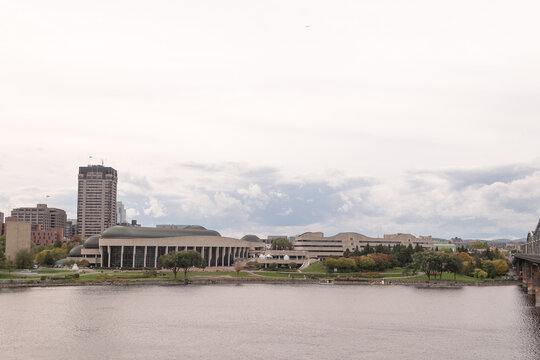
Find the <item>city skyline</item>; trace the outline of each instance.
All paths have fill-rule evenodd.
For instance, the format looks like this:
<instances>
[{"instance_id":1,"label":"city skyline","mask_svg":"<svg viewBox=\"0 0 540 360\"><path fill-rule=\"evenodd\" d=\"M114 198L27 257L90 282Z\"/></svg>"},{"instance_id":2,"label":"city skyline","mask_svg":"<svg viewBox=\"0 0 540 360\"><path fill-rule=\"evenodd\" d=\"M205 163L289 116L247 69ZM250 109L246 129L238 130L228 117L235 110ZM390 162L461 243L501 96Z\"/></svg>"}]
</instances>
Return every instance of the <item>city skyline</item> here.
<instances>
[{"instance_id":1,"label":"city skyline","mask_svg":"<svg viewBox=\"0 0 540 360\"><path fill-rule=\"evenodd\" d=\"M263 7L244 0L225 4L214 1L193 4L114 1L83 6L74 2L3 2L0 43L6 54L0 58L0 68L5 69L0 84L3 147L8 150L0 159L0 210L7 214L12 208L45 203L65 210L72 219L76 210L76 168L90 161L118 169L118 199L124 203L128 217L148 226L163 223L199 223L233 237L245 234L295 234L307 231L355 231L372 236L401 231L447 238L524 238L540 218L540 129L538 53L540 34L535 16L540 5L528 0L524 8L510 4L482 1L444 4L427 1L373 3L300 1Z\"/></svg>"},{"instance_id":2,"label":"city skyline","mask_svg":"<svg viewBox=\"0 0 540 360\"><path fill-rule=\"evenodd\" d=\"M395 233L411 233L417 235L433 235L433 237L450 238L455 236L467 239L473 239L477 238L488 239L497 239L501 238L516 239L524 239L526 235L534 226L529 224L529 229L524 236L511 236L505 235L489 237L483 236L468 236L461 234L446 235L446 236L420 229L411 231L411 227L406 225L401 228L397 226L386 228L379 228L379 231L371 232L365 228L353 228L354 224L347 228L329 227L300 226L288 227L272 227L267 225L263 225L259 228L252 231L248 230L244 230L240 227L233 232L226 228L225 233L230 236L240 237L246 234L251 233L262 236L266 236L278 234L298 235L301 233L309 231L322 231L327 234L336 234L343 231L351 231L374 236L380 236L384 234ZM204 222L209 217L202 212L198 214L199 218L195 216L179 218L168 216L160 216L165 214L159 203L147 203L148 208L143 208L142 212L131 213L127 216L129 220L136 219L144 226L154 226L161 223L181 224L198 224L211 227L212 221ZM260 187L256 185L236 192L242 196L246 195L248 199L253 197L252 201L258 201L258 196L264 195ZM151 189L150 185L132 178L128 177L127 187L134 186L141 192ZM524 166L523 167L511 169L515 177L519 178L522 174L526 174L535 169ZM489 178L490 173L478 171L474 178L479 179L484 179ZM286 193L273 193L273 195L279 199L285 197L284 201L290 201L287 197ZM55 196L47 195L48 202L54 204ZM119 179L118 192L126 194L122 190L122 183ZM61 208L66 210L68 219L72 213L68 210L69 206ZM198 167L193 164L186 164L185 168ZM337 187L350 185L349 183L333 185ZM75 205L71 211L76 215L76 200ZM223 232L223 228L214 226L218 231ZM123 179L121 170L118 174L118 178ZM272 201L268 198L263 198L268 204ZM452 175L457 178L462 174L457 173ZM69 201L69 197L64 196L64 202ZM89 164L88 166L101 166L101 161L100 164L93 165ZM77 199L77 189L73 198ZM310 189L311 193L317 193L317 191ZM152 194L146 193L146 196L155 196ZM133 211L133 208L127 208L127 211ZM216 170L217 166L213 166L212 171ZM497 172L498 177L503 172ZM290 215L285 213L280 216L285 216ZM330 186L326 185L326 189L330 189ZM182 221L186 219L190 219L190 221ZM536 216L534 223L538 220ZM303 185L296 185L303 188ZM360 179L351 179L357 181ZM127 203L133 203L128 200ZM231 164L237 166L239 164ZM319 182L318 186L322 186Z\"/></svg>"}]
</instances>

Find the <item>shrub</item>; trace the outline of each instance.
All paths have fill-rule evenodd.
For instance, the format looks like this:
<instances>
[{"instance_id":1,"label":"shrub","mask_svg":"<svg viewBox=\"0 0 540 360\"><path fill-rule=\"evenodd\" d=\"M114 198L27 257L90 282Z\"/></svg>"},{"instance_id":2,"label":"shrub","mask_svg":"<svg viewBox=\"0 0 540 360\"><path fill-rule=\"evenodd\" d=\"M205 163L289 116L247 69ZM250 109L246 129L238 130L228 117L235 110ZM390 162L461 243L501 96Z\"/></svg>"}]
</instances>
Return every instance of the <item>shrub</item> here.
<instances>
[{"instance_id":1,"label":"shrub","mask_svg":"<svg viewBox=\"0 0 540 360\"><path fill-rule=\"evenodd\" d=\"M377 278L381 277L379 272L365 272L367 273L362 273L363 278L364 277L371 278Z\"/></svg>"},{"instance_id":2,"label":"shrub","mask_svg":"<svg viewBox=\"0 0 540 360\"><path fill-rule=\"evenodd\" d=\"M473 275L474 277L479 279L480 280L485 280L488 275L486 271L482 270L482 269L477 268L473 271Z\"/></svg>"}]
</instances>

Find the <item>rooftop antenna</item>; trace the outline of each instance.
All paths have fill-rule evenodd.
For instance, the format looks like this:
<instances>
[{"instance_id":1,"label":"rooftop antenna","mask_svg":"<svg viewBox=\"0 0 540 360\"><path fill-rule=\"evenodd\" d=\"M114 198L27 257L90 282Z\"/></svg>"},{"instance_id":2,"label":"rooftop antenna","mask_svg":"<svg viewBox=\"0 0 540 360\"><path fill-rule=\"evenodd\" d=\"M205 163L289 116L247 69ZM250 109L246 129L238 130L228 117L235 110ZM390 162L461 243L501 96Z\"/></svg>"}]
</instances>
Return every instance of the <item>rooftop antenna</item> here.
<instances>
[{"instance_id":1,"label":"rooftop antenna","mask_svg":"<svg viewBox=\"0 0 540 360\"><path fill-rule=\"evenodd\" d=\"M101 159L101 165L104 166L104 159Z\"/></svg>"},{"instance_id":2,"label":"rooftop antenna","mask_svg":"<svg viewBox=\"0 0 540 360\"><path fill-rule=\"evenodd\" d=\"M89 158L88 165L91 166L91 159L93 158L90 154Z\"/></svg>"}]
</instances>

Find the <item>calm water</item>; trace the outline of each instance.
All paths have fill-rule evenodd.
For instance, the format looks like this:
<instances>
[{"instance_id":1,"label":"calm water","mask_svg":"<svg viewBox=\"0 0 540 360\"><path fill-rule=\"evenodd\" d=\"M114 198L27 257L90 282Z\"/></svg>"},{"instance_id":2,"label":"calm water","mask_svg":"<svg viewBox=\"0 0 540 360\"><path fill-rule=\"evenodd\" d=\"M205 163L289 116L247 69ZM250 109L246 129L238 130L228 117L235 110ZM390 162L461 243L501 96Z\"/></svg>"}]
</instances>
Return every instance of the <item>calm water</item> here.
<instances>
[{"instance_id":1,"label":"calm water","mask_svg":"<svg viewBox=\"0 0 540 360\"><path fill-rule=\"evenodd\" d=\"M233 285L226 286L150 287L77 287L0 290L0 359L9 359L291 359L522 359L540 359L540 323L532 303L516 286L451 289L422 289L394 286L383 287L303 285Z\"/></svg>"}]
</instances>

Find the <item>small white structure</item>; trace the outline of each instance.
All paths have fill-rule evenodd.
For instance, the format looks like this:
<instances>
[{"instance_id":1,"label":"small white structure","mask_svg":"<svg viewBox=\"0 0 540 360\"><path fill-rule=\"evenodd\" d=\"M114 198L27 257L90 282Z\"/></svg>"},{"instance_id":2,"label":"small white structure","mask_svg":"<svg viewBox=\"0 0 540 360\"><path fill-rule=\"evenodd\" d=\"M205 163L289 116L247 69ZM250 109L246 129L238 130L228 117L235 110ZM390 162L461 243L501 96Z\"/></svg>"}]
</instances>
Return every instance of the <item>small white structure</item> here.
<instances>
[{"instance_id":1,"label":"small white structure","mask_svg":"<svg viewBox=\"0 0 540 360\"><path fill-rule=\"evenodd\" d=\"M290 257L287 255L286 255L282 258L286 261L290 260Z\"/></svg>"},{"instance_id":2,"label":"small white structure","mask_svg":"<svg viewBox=\"0 0 540 360\"><path fill-rule=\"evenodd\" d=\"M78 271L79 269L78 265L76 264L73 265L71 270Z\"/></svg>"}]
</instances>

